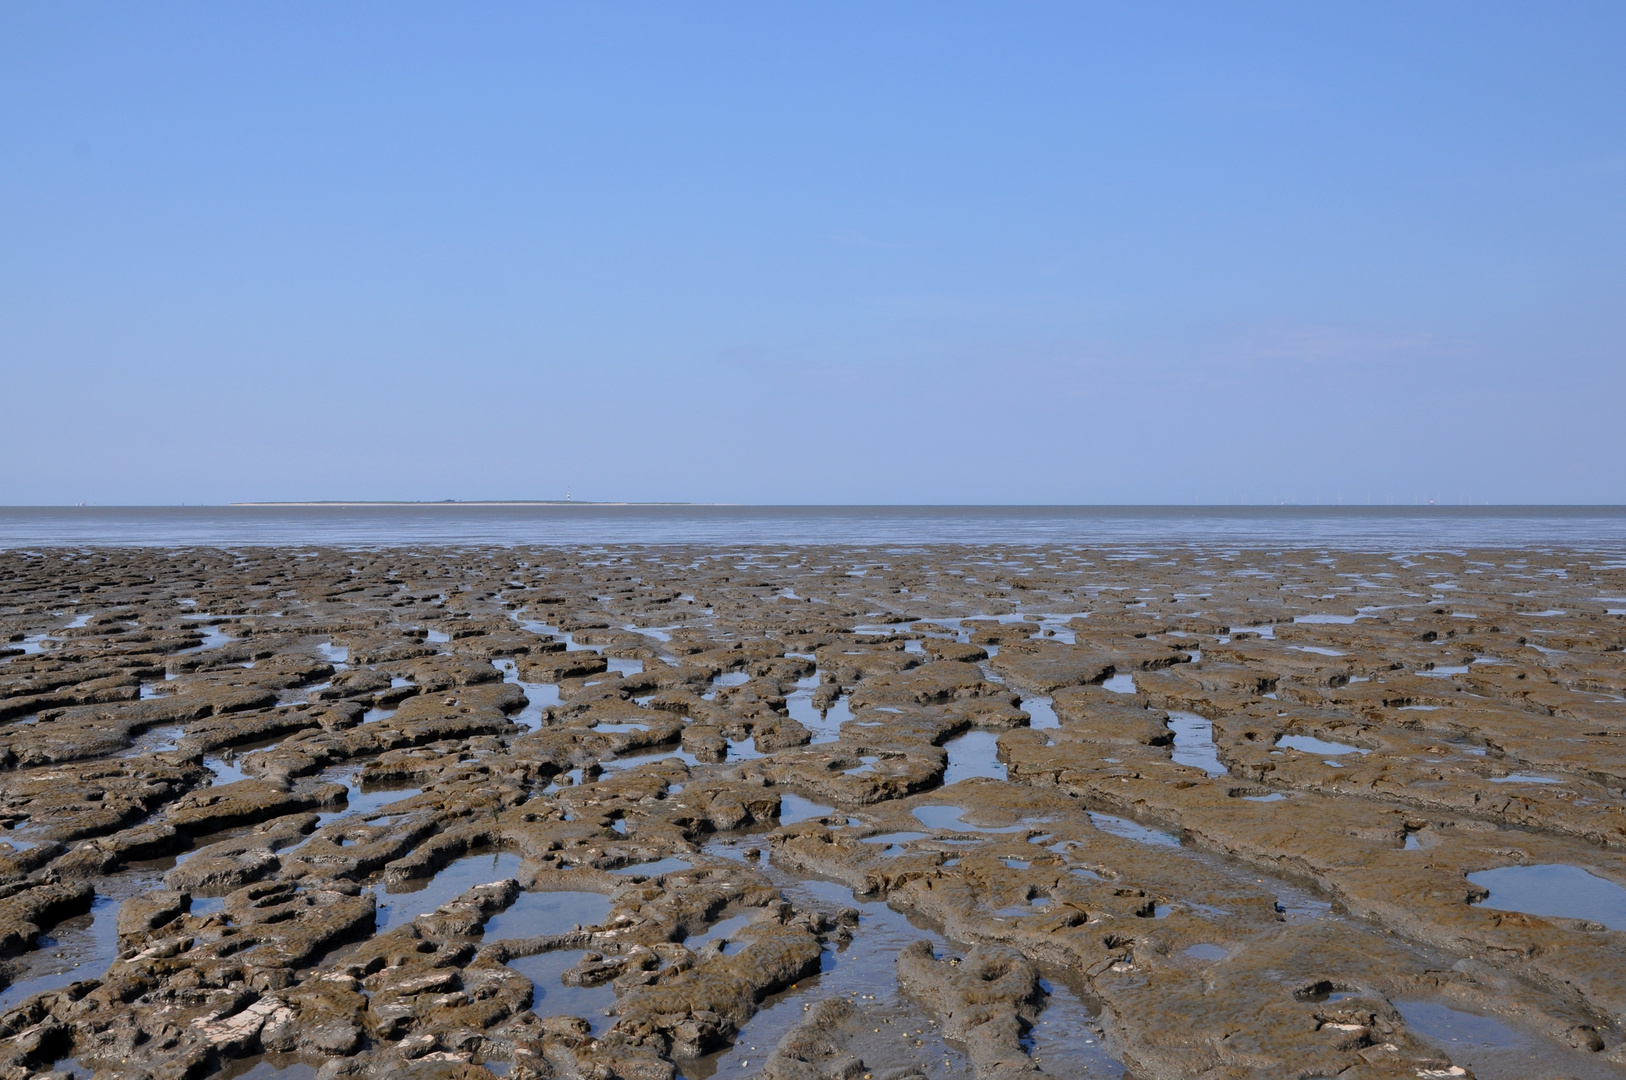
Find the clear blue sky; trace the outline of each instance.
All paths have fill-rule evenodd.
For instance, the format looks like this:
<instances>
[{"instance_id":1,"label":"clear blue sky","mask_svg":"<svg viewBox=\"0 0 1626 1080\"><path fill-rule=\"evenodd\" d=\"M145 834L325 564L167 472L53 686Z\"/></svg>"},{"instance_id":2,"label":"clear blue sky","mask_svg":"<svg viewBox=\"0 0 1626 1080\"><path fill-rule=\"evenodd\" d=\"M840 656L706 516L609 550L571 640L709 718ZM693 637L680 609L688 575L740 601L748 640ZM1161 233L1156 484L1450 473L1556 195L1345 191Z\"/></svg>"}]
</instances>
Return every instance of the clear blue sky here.
<instances>
[{"instance_id":1,"label":"clear blue sky","mask_svg":"<svg viewBox=\"0 0 1626 1080\"><path fill-rule=\"evenodd\" d=\"M302 498L579 498L761 502L1626 501L1626 4L1148 4L10 4L0 9L0 503L160 503Z\"/></svg>"}]
</instances>

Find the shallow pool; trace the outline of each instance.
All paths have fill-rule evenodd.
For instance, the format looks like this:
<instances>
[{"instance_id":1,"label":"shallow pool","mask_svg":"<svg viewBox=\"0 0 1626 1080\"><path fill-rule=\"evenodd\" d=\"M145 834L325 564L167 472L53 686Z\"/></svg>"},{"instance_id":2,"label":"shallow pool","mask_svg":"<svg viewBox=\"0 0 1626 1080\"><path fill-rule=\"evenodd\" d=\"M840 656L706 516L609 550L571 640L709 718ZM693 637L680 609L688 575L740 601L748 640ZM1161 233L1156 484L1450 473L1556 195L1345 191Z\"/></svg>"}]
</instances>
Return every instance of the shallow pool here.
<instances>
[{"instance_id":1,"label":"shallow pool","mask_svg":"<svg viewBox=\"0 0 1626 1080\"><path fill-rule=\"evenodd\" d=\"M610 898L602 894L582 891L527 891L521 892L513 905L488 919L485 928L485 940L521 938L569 932L575 926L594 926L602 924L612 906Z\"/></svg>"},{"instance_id":2,"label":"shallow pool","mask_svg":"<svg viewBox=\"0 0 1626 1080\"><path fill-rule=\"evenodd\" d=\"M1004 834L1031 831L1035 824L1027 822L1001 827L975 825L961 820L966 811L963 807L948 805L929 805L915 808L913 815L929 828L946 831L971 831Z\"/></svg>"},{"instance_id":3,"label":"shallow pool","mask_svg":"<svg viewBox=\"0 0 1626 1080\"><path fill-rule=\"evenodd\" d=\"M1540 864L1529 866L1511 866L1468 874L1468 880L1489 890L1490 895L1480 906L1502 910L1512 910L1534 915L1591 920L1615 930L1626 930L1626 888L1575 866L1560 864Z\"/></svg>"},{"instance_id":4,"label":"shallow pool","mask_svg":"<svg viewBox=\"0 0 1626 1080\"><path fill-rule=\"evenodd\" d=\"M601 1034L615 1022L604 1013L615 1005L615 991L609 983L594 987L566 986L560 979L563 973L581 962L586 950L560 950L527 957L510 959L505 965L530 979L534 987L532 1009L538 1016L577 1016L587 1021L594 1035Z\"/></svg>"},{"instance_id":5,"label":"shallow pool","mask_svg":"<svg viewBox=\"0 0 1626 1080\"><path fill-rule=\"evenodd\" d=\"M949 740L943 745L949 756L943 782L946 786L971 777L986 777L1002 780L1008 779L1007 767L997 759L997 733L981 730L974 730Z\"/></svg>"},{"instance_id":6,"label":"shallow pool","mask_svg":"<svg viewBox=\"0 0 1626 1080\"><path fill-rule=\"evenodd\" d=\"M1023 698L1019 707L1030 715L1030 728L1041 730L1060 728L1059 720L1054 710L1051 697L1037 697Z\"/></svg>"},{"instance_id":7,"label":"shallow pool","mask_svg":"<svg viewBox=\"0 0 1626 1080\"><path fill-rule=\"evenodd\" d=\"M1276 743L1278 747L1296 749L1310 754L1335 756L1353 753L1366 754L1370 751L1345 744L1303 735L1287 735L1279 738Z\"/></svg>"},{"instance_id":8,"label":"shallow pool","mask_svg":"<svg viewBox=\"0 0 1626 1080\"><path fill-rule=\"evenodd\" d=\"M432 913L438 908L472 887L519 876L520 856L508 853L483 853L463 857L448 864L426 881L412 883L398 890L388 891L381 885L373 890L378 903L376 919L377 930L381 932L403 925L419 915Z\"/></svg>"},{"instance_id":9,"label":"shallow pool","mask_svg":"<svg viewBox=\"0 0 1626 1080\"><path fill-rule=\"evenodd\" d=\"M781 797L779 823L783 826L806 820L828 816L834 812L833 807L820 804L790 792L782 792Z\"/></svg>"},{"instance_id":10,"label":"shallow pool","mask_svg":"<svg viewBox=\"0 0 1626 1080\"><path fill-rule=\"evenodd\" d=\"M1203 769L1210 777L1223 775L1228 771L1218 757L1213 738L1212 721L1193 713L1172 710L1169 714L1169 725L1174 733L1174 746L1172 757L1176 763Z\"/></svg>"},{"instance_id":11,"label":"shallow pool","mask_svg":"<svg viewBox=\"0 0 1626 1080\"><path fill-rule=\"evenodd\" d=\"M1118 837L1156 846L1179 847L1181 842L1175 835L1161 830L1142 825L1131 820L1090 810L1087 815L1096 828Z\"/></svg>"}]
</instances>

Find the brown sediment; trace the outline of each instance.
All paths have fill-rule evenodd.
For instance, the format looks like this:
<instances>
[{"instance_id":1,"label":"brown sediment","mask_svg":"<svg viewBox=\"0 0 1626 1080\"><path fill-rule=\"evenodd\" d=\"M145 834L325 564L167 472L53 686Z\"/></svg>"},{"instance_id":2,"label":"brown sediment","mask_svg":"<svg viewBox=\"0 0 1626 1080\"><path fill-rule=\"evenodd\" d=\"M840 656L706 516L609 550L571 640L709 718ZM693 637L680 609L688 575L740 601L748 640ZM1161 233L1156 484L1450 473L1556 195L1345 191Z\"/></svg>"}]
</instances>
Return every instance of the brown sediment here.
<instances>
[{"instance_id":1,"label":"brown sediment","mask_svg":"<svg viewBox=\"0 0 1626 1080\"><path fill-rule=\"evenodd\" d=\"M206 1077L263 1054L339 1076L691 1077L721 1066L780 1078L1077 1075L1039 1036L1065 1000L1089 1006L1074 1027L1109 1049L1092 1064L1146 1077L1502 1075L1493 1060L1414 1025L1419 1000L1501 1022L1531 1073L1606 1076L1626 1068L1626 932L1601 920L1493 908L1469 875L1499 867L1565 865L1626 885L1626 617L1626 570L1583 552L1352 553L989 547L716 551L675 545L624 549L109 551L0 554L0 958L11 986L0 1009L0 1078L70 1067L112 1077ZM882 942L842 896L908 916ZM559 1012L566 989L597 987L610 1016ZM513 963L565 955L556 985L534 985Z\"/></svg>"}]
</instances>

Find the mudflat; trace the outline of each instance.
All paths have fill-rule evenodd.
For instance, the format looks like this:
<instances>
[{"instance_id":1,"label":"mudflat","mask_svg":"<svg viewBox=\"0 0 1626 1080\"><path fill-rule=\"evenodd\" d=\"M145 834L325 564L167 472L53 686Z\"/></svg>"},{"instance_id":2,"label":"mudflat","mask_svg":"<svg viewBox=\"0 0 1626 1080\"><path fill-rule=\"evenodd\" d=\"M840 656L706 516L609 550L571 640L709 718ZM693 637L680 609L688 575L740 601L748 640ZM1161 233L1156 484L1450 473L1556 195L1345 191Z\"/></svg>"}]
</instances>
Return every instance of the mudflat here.
<instances>
[{"instance_id":1,"label":"mudflat","mask_svg":"<svg viewBox=\"0 0 1626 1080\"><path fill-rule=\"evenodd\" d=\"M67 1072L110 1077L570 1077L701 1080L718 1072L793 1080L931 1077L1609 1077L1626 1069L1626 559L1562 549L1428 553L996 545L883 548L653 545L624 547L115 549L0 552L0 1078Z\"/></svg>"}]
</instances>

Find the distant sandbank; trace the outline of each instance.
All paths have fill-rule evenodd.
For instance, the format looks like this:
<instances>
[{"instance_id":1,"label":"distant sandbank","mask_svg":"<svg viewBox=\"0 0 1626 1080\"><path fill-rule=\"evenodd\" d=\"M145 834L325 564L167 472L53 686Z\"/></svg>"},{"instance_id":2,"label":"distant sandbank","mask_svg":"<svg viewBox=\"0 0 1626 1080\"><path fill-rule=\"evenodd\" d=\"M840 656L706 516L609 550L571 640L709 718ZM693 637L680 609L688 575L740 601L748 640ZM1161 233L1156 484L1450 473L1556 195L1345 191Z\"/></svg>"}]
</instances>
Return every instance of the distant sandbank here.
<instances>
[{"instance_id":1,"label":"distant sandbank","mask_svg":"<svg viewBox=\"0 0 1626 1080\"><path fill-rule=\"evenodd\" d=\"M273 501L235 502L226 504L233 507L440 507L445 506L468 507L587 506L696 506L728 504L702 504L683 502L648 502L569 500L453 500L419 501L363 500L349 501L321 500L317 501Z\"/></svg>"}]
</instances>

